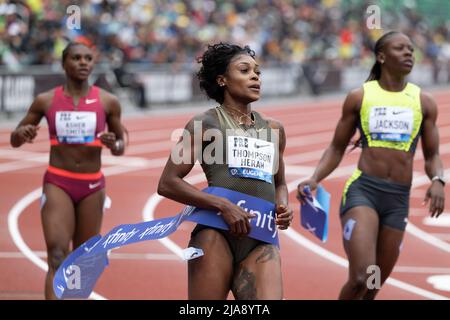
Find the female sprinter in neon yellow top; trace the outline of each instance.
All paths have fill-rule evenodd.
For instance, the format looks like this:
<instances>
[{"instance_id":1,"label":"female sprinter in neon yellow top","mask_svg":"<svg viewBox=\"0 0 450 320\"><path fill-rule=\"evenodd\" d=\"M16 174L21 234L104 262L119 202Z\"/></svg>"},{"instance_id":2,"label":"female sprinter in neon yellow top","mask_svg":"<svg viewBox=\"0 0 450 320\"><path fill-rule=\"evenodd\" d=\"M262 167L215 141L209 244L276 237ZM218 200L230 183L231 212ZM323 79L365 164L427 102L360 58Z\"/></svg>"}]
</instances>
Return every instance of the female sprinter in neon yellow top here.
<instances>
[{"instance_id":1,"label":"female sprinter in neon yellow top","mask_svg":"<svg viewBox=\"0 0 450 320\"><path fill-rule=\"evenodd\" d=\"M381 273L381 285L388 278L397 260L407 222L409 205L409 195L412 179L413 159L418 139L422 136L422 146L425 162L425 171L431 180L431 184L426 193L425 200L430 201L429 210L432 216L438 217L444 211L444 191L443 168L439 153L439 136L436 124L437 114L437 107L432 97L421 91L419 87L406 81L406 76L411 72L414 62L413 45L407 36L399 32L389 32L382 36L375 45L376 62L367 81L362 87L349 93L344 103L342 114L337 126L333 140L322 157L312 177L298 185L298 198L304 196L304 187L308 184L313 191L319 182L329 175L338 165L352 136L358 127L361 135L359 142L363 149L358 164L358 168L347 182L341 202L340 216L343 229L344 247L349 260L349 277L340 293L339 299L373 299L380 288L368 288L367 283L368 275L367 268L372 265L379 266Z\"/></svg>"}]
</instances>

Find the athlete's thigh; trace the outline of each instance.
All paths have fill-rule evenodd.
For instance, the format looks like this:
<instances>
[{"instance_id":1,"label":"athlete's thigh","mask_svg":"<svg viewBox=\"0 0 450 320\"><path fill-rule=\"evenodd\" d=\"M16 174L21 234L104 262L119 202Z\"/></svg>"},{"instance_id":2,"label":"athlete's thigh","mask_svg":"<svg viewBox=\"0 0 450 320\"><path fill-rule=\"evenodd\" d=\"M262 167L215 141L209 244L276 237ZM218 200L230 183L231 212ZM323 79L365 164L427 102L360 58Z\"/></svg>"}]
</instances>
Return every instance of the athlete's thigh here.
<instances>
[{"instance_id":1,"label":"athlete's thigh","mask_svg":"<svg viewBox=\"0 0 450 320\"><path fill-rule=\"evenodd\" d=\"M105 189L101 189L91 194L85 198L80 201L76 207L76 222L74 238L73 237L74 245L74 249L81 245L92 237L100 233L102 220L103 216L103 209L105 197Z\"/></svg>"},{"instance_id":2,"label":"athlete's thigh","mask_svg":"<svg viewBox=\"0 0 450 320\"><path fill-rule=\"evenodd\" d=\"M404 231L387 226L381 225L378 238L377 255L377 265L379 266L381 273L381 283L383 283L389 276L396 263L399 256L402 242L404 234Z\"/></svg>"},{"instance_id":3,"label":"athlete's thigh","mask_svg":"<svg viewBox=\"0 0 450 320\"><path fill-rule=\"evenodd\" d=\"M54 248L69 250L69 246L75 229L75 214L73 202L67 193L59 187L52 184L46 183L43 187L43 203L41 211L41 217L44 235L48 251Z\"/></svg>"},{"instance_id":4,"label":"athlete's thigh","mask_svg":"<svg viewBox=\"0 0 450 320\"><path fill-rule=\"evenodd\" d=\"M253 299L282 299L283 295L283 291L281 269L281 262L279 250L276 246L269 244L261 244L256 247L239 265L235 273L232 287L235 298L240 300Z\"/></svg>"},{"instance_id":5,"label":"athlete's thigh","mask_svg":"<svg viewBox=\"0 0 450 320\"><path fill-rule=\"evenodd\" d=\"M194 235L191 240L188 246L203 249L204 255L195 259L189 260L188 265L188 293L189 299L210 299L221 300L227 298L230 287L233 271L233 257L227 241L219 231L209 228L205 228Z\"/></svg>"},{"instance_id":6,"label":"athlete's thigh","mask_svg":"<svg viewBox=\"0 0 450 320\"><path fill-rule=\"evenodd\" d=\"M376 253L379 224L379 220L378 215L374 209L367 206L357 206L348 210L341 218L341 222L343 229L343 239L344 247L350 263L349 268L350 273L355 272L366 272L367 267L376 263Z\"/></svg>"}]
</instances>

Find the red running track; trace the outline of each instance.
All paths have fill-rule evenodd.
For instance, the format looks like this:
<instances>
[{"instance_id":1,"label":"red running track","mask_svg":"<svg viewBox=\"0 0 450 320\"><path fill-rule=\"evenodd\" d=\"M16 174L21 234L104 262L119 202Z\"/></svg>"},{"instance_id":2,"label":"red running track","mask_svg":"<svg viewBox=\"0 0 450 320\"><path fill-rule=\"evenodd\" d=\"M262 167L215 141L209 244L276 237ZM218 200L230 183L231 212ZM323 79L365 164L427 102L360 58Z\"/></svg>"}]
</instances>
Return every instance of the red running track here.
<instances>
[{"instance_id":1,"label":"red running track","mask_svg":"<svg viewBox=\"0 0 450 320\"><path fill-rule=\"evenodd\" d=\"M299 180L310 174L331 139L339 115L342 101L331 101L296 103L260 108L260 112L280 120L285 126L288 139L285 157L287 179L290 189L290 201L295 213L295 225L290 230L280 232L283 277L286 299L335 299L347 276L347 270L338 215L340 196L346 180L355 168L359 150L346 155L339 168L322 184L332 195L328 241L324 245L300 227L298 203L293 192ZM35 142L13 150L9 145L10 128L0 127L0 299L42 299L45 274L45 247L39 213L39 199L42 177L47 165L49 144L44 124ZM103 157L104 172L107 177L107 194L112 200L112 207L105 213L102 235L121 223L139 223L145 218L159 218L177 214L183 205L156 196L157 182L172 146L171 135L176 128L182 128L194 112L180 114L130 117L123 120L130 131L130 145L124 157L112 157L106 151ZM399 261L389 280L379 295L378 299L450 299L450 214L448 208L438 221L427 218L427 209L421 205L428 183L423 171L424 161L419 146L415 160L415 175L411 200L410 220ZM163 241L152 241L126 246L113 251L110 257L110 264L96 286L94 299L187 299L187 266L176 253L186 247L193 224L185 222L178 231ZM448 92L434 92L439 108L440 149L447 177L450 175L450 96ZM206 184L201 169L196 166L188 178L200 188ZM449 187L445 195L450 198Z\"/></svg>"}]
</instances>

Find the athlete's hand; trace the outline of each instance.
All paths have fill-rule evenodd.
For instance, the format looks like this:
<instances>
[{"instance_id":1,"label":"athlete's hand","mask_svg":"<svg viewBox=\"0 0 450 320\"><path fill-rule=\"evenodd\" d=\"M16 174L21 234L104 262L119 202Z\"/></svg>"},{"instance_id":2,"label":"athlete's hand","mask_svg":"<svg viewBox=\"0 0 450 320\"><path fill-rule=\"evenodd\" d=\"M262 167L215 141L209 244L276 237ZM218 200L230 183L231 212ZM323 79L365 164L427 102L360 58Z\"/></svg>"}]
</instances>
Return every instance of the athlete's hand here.
<instances>
[{"instance_id":1,"label":"athlete's hand","mask_svg":"<svg viewBox=\"0 0 450 320\"><path fill-rule=\"evenodd\" d=\"M33 141L37 135L38 131L40 128L40 126L33 125L31 124L27 124L29 125L24 125L17 128L16 133L19 139L25 143L33 143Z\"/></svg>"},{"instance_id":2,"label":"athlete's hand","mask_svg":"<svg viewBox=\"0 0 450 320\"><path fill-rule=\"evenodd\" d=\"M304 198L306 197L306 193L304 191L305 186L309 186L311 192L315 190L317 187L317 181L311 178L306 180L305 180L298 184L297 191L297 199L303 204L305 203Z\"/></svg>"},{"instance_id":3,"label":"athlete's hand","mask_svg":"<svg viewBox=\"0 0 450 320\"><path fill-rule=\"evenodd\" d=\"M283 205L277 205L276 208L276 218L275 222L278 227L280 230L284 230L288 228L290 226L293 219L293 210L289 207L282 204Z\"/></svg>"},{"instance_id":4,"label":"athlete's hand","mask_svg":"<svg viewBox=\"0 0 450 320\"><path fill-rule=\"evenodd\" d=\"M256 214L251 214L245 211L240 207L230 202L229 202L221 212L224 220L228 224L230 233L236 236L245 236L249 234L251 229L250 223L250 219L256 217Z\"/></svg>"},{"instance_id":5,"label":"athlete's hand","mask_svg":"<svg viewBox=\"0 0 450 320\"><path fill-rule=\"evenodd\" d=\"M429 211L432 217L439 217L442 213L444 209L445 205L445 196L444 187L442 183L438 181L433 181L431 185L427 190L423 204L425 205L429 202Z\"/></svg>"},{"instance_id":6,"label":"athlete's hand","mask_svg":"<svg viewBox=\"0 0 450 320\"><path fill-rule=\"evenodd\" d=\"M98 135L98 137L102 143L103 144L108 148L112 150L116 149L115 148L116 136L114 132L103 132Z\"/></svg>"}]
</instances>

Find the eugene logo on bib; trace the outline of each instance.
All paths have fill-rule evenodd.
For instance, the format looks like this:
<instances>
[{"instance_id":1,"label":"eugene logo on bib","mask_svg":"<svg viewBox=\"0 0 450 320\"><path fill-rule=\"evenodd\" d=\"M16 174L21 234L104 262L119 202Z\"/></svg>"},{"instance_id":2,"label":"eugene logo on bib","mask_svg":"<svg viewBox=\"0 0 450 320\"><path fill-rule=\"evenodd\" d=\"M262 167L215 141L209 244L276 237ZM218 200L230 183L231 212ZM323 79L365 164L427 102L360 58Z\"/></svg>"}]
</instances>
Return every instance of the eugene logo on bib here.
<instances>
[{"instance_id":1,"label":"eugene logo on bib","mask_svg":"<svg viewBox=\"0 0 450 320\"><path fill-rule=\"evenodd\" d=\"M369 126L369 132L372 140L407 142L410 138L413 131L414 118L414 114L413 110L405 107L399 107L391 106L387 107L379 106L374 106L370 109Z\"/></svg>"},{"instance_id":2,"label":"eugene logo on bib","mask_svg":"<svg viewBox=\"0 0 450 320\"><path fill-rule=\"evenodd\" d=\"M81 144L93 142L95 138L96 126L97 121L95 112L89 112L57 111L55 117L57 138L60 143L75 144Z\"/></svg>"},{"instance_id":3,"label":"eugene logo on bib","mask_svg":"<svg viewBox=\"0 0 450 320\"><path fill-rule=\"evenodd\" d=\"M236 136L227 136L227 154L228 166L230 175L236 177L256 179L272 183L275 148L274 150L274 143L259 139L250 137Z\"/></svg>"}]
</instances>

